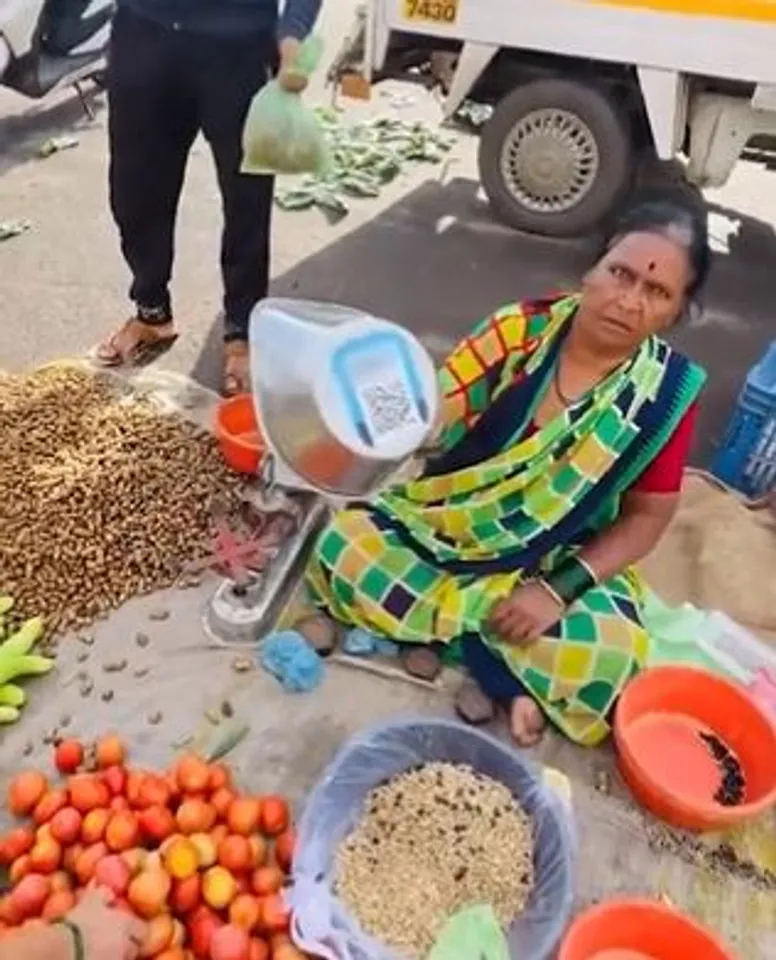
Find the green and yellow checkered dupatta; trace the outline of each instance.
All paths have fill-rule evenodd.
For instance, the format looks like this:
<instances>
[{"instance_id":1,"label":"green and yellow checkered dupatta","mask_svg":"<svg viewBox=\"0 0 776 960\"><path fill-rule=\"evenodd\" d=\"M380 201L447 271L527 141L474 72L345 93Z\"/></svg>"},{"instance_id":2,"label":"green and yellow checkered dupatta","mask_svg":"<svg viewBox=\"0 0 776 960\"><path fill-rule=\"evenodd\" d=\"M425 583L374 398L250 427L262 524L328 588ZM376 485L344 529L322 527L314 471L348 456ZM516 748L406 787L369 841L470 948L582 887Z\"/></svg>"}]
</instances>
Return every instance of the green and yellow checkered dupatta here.
<instances>
[{"instance_id":1,"label":"green and yellow checkered dupatta","mask_svg":"<svg viewBox=\"0 0 776 960\"><path fill-rule=\"evenodd\" d=\"M661 398L660 422L648 437L642 435L641 411L654 410L674 353L658 338L647 338L636 353L579 402L525 439L520 439L541 398L559 346L580 299L569 296L550 303L515 305L503 308L480 325L450 356L440 374L444 427L440 443L449 452L475 427L486 412L509 389L525 381L531 401L512 431L512 438L495 456L471 466L418 479L383 493L374 504L375 510L399 524L441 564L482 561L531 550L531 545L563 522L580 503L600 508L596 490L607 477L613 500L634 481L666 441L704 382L703 371L681 359L668 403ZM611 482L620 458L627 454L627 465L614 487Z\"/></svg>"},{"instance_id":2,"label":"green and yellow checkered dupatta","mask_svg":"<svg viewBox=\"0 0 776 960\"><path fill-rule=\"evenodd\" d=\"M629 569L588 591L534 645L509 645L488 626L491 608L537 571L548 570L616 517L620 498L665 444L702 387L704 373L657 338L646 341L629 360L580 401L531 436L525 434L551 376L578 299L569 298L504 308L479 326L453 353L440 373L443 407L442 455L430 465L424 478L388 490L371 503L338 512L319 538L306 578L314 601L337 619L407 644L477 639L496 655L557 726L578 743L597 744L608 732L611 707L627 682L645 661L649 641L639 619L639 581Z\"/></svg>"}]
</instances>

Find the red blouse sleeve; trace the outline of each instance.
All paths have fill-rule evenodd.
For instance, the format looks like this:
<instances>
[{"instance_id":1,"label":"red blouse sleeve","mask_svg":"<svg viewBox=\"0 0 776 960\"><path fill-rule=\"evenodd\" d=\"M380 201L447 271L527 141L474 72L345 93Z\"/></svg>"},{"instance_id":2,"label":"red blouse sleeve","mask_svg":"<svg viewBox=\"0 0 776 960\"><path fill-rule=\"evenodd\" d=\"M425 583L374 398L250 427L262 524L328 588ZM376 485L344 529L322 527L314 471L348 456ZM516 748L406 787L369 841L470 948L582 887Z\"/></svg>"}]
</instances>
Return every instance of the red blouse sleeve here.
<instances>
[{"instance_id":1,"label":"red blouse sleeve","mask_svg":"<svg viewBox=\"0 0 776 960\"><path fill-rule=\"evenodd\" d=\"M685 414L668 441L632 486L631 491L650 494L661 494L678 493L681 489L684 471L693 437L698 410L698 406L695 402Z\"/></svg>"}]
</instances>

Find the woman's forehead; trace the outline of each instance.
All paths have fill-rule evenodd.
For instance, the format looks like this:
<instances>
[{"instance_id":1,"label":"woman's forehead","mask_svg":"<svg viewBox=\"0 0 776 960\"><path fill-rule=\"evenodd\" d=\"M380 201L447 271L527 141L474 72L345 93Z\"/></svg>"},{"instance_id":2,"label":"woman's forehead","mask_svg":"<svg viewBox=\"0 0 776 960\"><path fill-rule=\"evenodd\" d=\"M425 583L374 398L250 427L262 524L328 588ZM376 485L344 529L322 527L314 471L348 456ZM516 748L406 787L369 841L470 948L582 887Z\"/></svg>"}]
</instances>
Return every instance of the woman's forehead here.
<instances>
[{"instance_id":1,"label":"woman's forehead","mask_svg":"<svg viewBox=\"0 0 776 960\"><path fill-rule=\"evenodd\" d=\"M610 261L614 259L627 262L635 268L649 272L680 270L686 272L689 268L686 231L681 227L671 228L670 235L646 232L633 232L620 237L609 250L605 258Z\"/></svg>"}]
</instances>

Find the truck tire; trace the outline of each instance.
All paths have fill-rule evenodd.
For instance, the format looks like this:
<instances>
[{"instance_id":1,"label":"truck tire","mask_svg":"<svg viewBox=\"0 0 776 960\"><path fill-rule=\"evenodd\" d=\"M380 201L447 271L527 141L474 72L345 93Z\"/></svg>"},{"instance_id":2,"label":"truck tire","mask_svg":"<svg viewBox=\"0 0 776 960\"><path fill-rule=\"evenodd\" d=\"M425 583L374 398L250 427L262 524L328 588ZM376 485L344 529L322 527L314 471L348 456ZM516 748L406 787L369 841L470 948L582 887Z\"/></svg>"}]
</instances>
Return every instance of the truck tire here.
<instances>
[{"instance_id":1,"label":"truck tire","mask_svg":"<svg viewBox=\"0 0 776 960\"><path fill-rule=\"evenodd\" d=\"M618 204L630 185L633 168L633 146L629 122L606 93L576 80L544 79L519 86L500 101L482 131L479 146L479 169L481 182L497 218L518 230L555 237L572 237L592 232Z\"/></svg>"}]
</instances>

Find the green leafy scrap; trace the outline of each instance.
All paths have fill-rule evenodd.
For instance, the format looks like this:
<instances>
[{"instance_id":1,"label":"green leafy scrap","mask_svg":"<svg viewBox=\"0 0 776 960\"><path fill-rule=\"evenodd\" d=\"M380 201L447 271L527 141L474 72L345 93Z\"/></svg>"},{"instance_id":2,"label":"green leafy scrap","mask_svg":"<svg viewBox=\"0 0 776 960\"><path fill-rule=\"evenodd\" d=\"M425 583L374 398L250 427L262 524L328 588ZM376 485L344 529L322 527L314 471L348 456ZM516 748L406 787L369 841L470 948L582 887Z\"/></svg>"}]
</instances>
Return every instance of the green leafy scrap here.
<instances>
[{"instance_id":1,"label":"green leafy scrap","mask_svg":"<svg viewBox=\"0 0 776 960\"><path fill-rule=\"evenodd\" d=\"M511 960L508 944L494 911L491 906L483 904L464 908L450 918L442 930L426 960Z\"/></svg>"},{"instance_id":2,"label":"green leafy scrap","mask_svg":"<svg viewBox=\"0 0 776 960\"><path fill-rule=\"evenodd\" d=\"M276 192L276 202L283 210L292 211L319 208L334 223L349 213L347 198L374 198L380 195L381 189L399 176L407 164L423 163L440 164L454 144L423 122L384 117L345 125L338 110L331 108L320 108L315 113L325 136L331 161L324 174L305 177L295 184Z\"/></svg>"}]
</instances>

